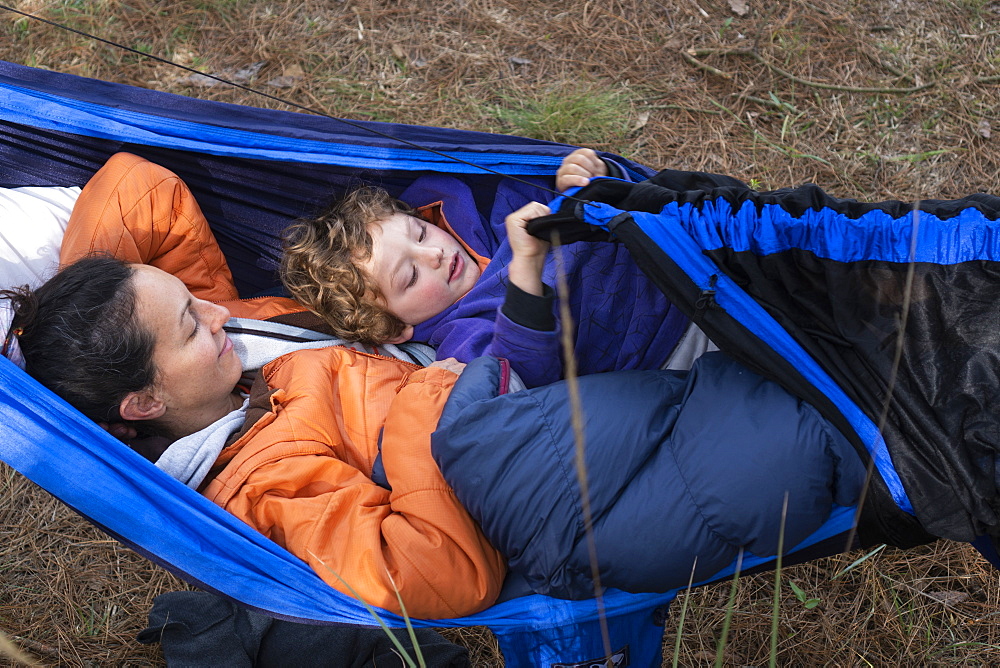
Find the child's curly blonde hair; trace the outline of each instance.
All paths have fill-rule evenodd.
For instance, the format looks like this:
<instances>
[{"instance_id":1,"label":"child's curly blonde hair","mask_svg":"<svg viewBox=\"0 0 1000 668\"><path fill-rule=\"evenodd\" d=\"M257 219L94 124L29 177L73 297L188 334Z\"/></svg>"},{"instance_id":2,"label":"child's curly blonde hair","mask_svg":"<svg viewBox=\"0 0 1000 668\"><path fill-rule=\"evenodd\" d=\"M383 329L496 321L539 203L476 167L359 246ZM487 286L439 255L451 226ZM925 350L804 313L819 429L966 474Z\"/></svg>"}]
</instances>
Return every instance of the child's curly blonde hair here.
<instances>
[{"instance_id":1,"label":"child's curly blonde hair","mask_svg":"<svg viewBox=\"0 0 1000 668\"><path fill-rule=\"evenodd\" d=\"M380 344L391 340L404 330L407 324L384 307L380 291L372 277L361 265L372 256L373 245L370 227L398 213L418 215L413 209L381 188L362 186L351 191L315 218L298 220L286 229L281 267L282 282L292 297L325 320L336 335L345 339L370 344Z\"/></svg>"}]
</instances>

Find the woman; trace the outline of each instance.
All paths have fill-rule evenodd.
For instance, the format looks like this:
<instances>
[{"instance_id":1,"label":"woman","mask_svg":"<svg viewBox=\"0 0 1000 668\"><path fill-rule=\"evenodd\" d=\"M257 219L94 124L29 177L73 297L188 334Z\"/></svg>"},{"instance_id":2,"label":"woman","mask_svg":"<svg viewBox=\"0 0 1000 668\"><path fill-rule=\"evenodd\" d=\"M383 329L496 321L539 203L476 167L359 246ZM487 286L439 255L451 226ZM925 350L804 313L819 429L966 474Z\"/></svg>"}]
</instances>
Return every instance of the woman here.
<instances>
[{"instance_id":1,"label":"woman","mask_svg":"<svg viewBox=\"0 0 1000 668\"><path fill-rule=\"evenodd\" d=\"M204 299L214 288L211 261L175 262L182 241L169 234L120 234L105 248L132 261L90 256L71 263L36 292L7 293L17 311L9 341L18 340L30 373L95 420L163 436L171 445L156 459L159 466L305 560L331 585L377 606L398 611L397 589L410 614L421 617L461 616L485 608L497 598L508 564L535 591L568 598L594 594L587 540L595 537L602 585L634 591L661 591L686 583L695 564L697 579L713 575L743 549L764 556L776 552L785 496L790 510L784 544L795 544L825 522L833 503L853 505L863 484L864 468L847 441L810 407L722 356L706 356L689 374L662 371L602 373L581 379L593 528L585 527L574 474L572 422L562 384L507 395L504 362L482 357L463 370L448 363L427 368L338 346L295 351L266 364L248 388L240 385L244 367L224 326L230 315L226 307ZM163 212L122 206L110 218L162 220ZM63 257L80 251L74 226Z\"/></svg>"},{"instance_id":2,"label":"woman","mask_svg":"<svg viewBox=\"0 0 1000 668\"><path fill-rule=\"evenodd\" d=\"M310 563L329 581L338 582L325 565L334 570L371 604L397 609L392 581L421 615L453 617L486 605L497 595L504 572L503 562L451 494L429 456L429 432L456 374L442 367L423 369L402 361L370 355L339 346L304 351L266 367L247 400L236 386L243 369L223 326L229 317L226 308L195 298L177 278L151 266L130 264L99 256L76 261L35 292L14 294L15 322L28 372L94 419L137 427L140 431L167 437L173 443L163 456L179 445L191 462L207 462L200 479L186 481ZM400 444L384 461L387 474L403 468L408 475L394 478L391 492L366 479L378 451L380 430L384 441ZM250 434L232 434L243 425ZM221 441L213 432L226 430Z\"/></svg>"},{"instance_id":3,"label":"woman","mask_svg":"<svg viewBox=\"0 0 1000 668\"><path fill-rule=\"evenodd\" d=\"M253 409L243 397L253 380L240 377L284 349L265 337L226 333L222 328L232 315L291 325L320 325L319 320L291 300L280 298L239 300L227 265L198 206L185 185L171 172L131 154L116 154L85 186L74 208L60 252L65 269L34 293L11 294L17 315L12 325L30 373L118 437L154 436L140 441L137 448L170 474L193 487L206 487L208 474L220 487L226 478L210 470L218 456L239 462L234 449L222 450L229 433L223 431ZM444 368L420 369L412 364L329 346L329 340L294 345L328 347L293 367L297 369L329 356L329 368L347 366L328 395L344 394L343 411L355 410L362 427L324 439L324 451L349 462L323 463L323 475L331 488L352 484L378 452L378 432L397 388L408 378L415 389L402 388L407 395L420 394L418 382L427 377L431 385L455 376ZM467 529L474 524L453 499L432 504L446 534L456 522L462 534L452 563L457 580L473 586L413 601L431 615L454 615L496 595L503 572L502 561L479 533ZM412 579L437 576L441 560L449 561L447 546L434 555L398 566L373 558L340 573L371 603L397 608L390 576L405 593ZM331 548L320 536L295 531L285 544L332 582L337 580L321 563L330 563ZM292 504L267 493L261 501L248 486L241 495L222 502L226 489L209 496L231 509L242 504L272 508L279 514ZM381 515L373 510L340 525L351 540L363 540L380 530ZM439 546L449 541L434 530L412 531L399 527L395 549L421 551L410 543L428 540ZM388 509L388 490L374 486L352 493L354 502ZM437 476L415 477L414 492L429 488L431 497L447 487ZM223 429L202 438L190 436L218 421ZM324 516L338 518L338 508L332 503ZM300 376L315 388L312 371ZM371 359L385 361L369 371ZM164 443L173 444L162 456Z\"/></svg>"}]
</instances>

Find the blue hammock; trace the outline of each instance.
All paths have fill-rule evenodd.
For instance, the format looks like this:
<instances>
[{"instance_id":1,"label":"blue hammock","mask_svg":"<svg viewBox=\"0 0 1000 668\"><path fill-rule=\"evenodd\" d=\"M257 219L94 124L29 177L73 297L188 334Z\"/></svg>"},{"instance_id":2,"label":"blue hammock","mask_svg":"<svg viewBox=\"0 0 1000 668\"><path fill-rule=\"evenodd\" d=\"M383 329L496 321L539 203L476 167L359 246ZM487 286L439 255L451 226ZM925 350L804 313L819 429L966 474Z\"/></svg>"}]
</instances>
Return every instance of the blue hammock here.
<instances>
[{"instance_id":1,"label":"blue hammock","mask_svg":"<svg viewBox=\"0 0 1000 668\"><path fill-rule=\"evenodd\" d=\"M130 151L170 168L190 185L228 258L240 293L247 296L275 289L281 230L291 219L310 213L331 194L361 180L380 184L398 195L421 173L451 173L470 186L482 215L500 215L527 201L549 197L531 184L552 188L555 169L574 147L524 138L438 128L364 122L347 125L334 119L203 101L0 62L0 187L82 185L115 151ZM191 583L278 618L324 624L375 625L368 611L358 602L331 589L304 563L188 488L172 481L4 359L0 359L0 400L5 418L0 425L0 458L117 539ZM614 665L658 666L661 660L664 613L677 592L639 595L610 591L601 600L565 601L534 595L504 601L479 614L460 619L417 621L424 626L486 625L495 632L508 666L591 664L615 653ZM827 524L786 556L786 563L842 551L853 527L855 508L835 508ZM652 170L612 155L637 181L652 176ZM744 571L771 566L768 560L748 556L740 566ZM400 139L443 152L464 162L401 144ZM737 563L712 577L714 581L732 575ZM400 617L383 612L388 624L402 626ZM600 619L606 620L610 646L602 638ZM822 389L836 393L836 386L824 381Z\"/></svg>"},{"instance_id":2,"label":"blue hammock","mask_svg":"<svg viewBox=\"0 0 1000 668\"><path fill-rule=\"evenodd\" d=\"M956 200L862 202L831 197L814 184L760 193L739 182L713 186L714 175L664 170L641 184L601 178L575 194L588 204L563 198L552 203L555 214L532 222L528 229L540 235L561 227L563 240L620 239L646 274L730 355L814 405L845 434L875 471L857 527L863 542L884 542L903 548L941 538L970 542L996 566L1000 530L1000 424L995 411L1000 388L1000 197L979 192Z\"/></svg>"}]
</instances>

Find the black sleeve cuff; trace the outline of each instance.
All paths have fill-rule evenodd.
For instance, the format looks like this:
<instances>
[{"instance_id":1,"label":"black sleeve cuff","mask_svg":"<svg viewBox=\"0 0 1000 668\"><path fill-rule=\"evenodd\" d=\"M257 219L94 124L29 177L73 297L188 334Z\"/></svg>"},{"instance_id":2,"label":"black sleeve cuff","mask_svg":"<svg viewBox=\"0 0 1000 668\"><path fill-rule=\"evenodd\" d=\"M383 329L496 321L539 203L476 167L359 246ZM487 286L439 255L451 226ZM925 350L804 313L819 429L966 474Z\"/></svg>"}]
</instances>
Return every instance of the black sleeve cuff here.
<instances>
[{"instance_id":1,"label":"black sleeve cuff","mask_svg":"<svg viewBox=\"0 0 1000 668\"><path fill-rule=\"evenodd\" d=\"M550 286L543 284L543 296L538 296L527 293L508 280L505 301L501 309L502 313L515 324L538 331L554 331L556 327L556 320L553 312L554 292Z\"/></svg>"}]
</instances>

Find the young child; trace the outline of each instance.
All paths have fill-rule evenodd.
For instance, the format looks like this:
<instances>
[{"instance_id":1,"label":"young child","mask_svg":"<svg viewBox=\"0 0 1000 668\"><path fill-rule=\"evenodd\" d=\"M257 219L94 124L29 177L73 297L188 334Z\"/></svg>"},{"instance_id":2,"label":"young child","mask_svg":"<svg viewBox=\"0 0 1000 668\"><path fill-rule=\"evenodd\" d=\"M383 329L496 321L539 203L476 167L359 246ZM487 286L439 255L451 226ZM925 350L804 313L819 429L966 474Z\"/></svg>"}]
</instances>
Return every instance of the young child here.
<instances>
[{"instance_id":1,"label":"young child","mask_svg":"<svg viewBox=\"0 0 1000 668\"><path fill-rule=\"evenodd\" d=\"M436 346L438 359L453 357L465 362L486 355L506 358L528 387L545 385L562 378L561 324L555 314L556 261L546 243L525 233L527 221L550 212L545 205L532 201L507 216L501 227L476 215L471 190L455 178L439 175L419 178L416 190L445 193L446 201L414 209L380 189L365 187L352 191L317 218L297 222L287 230L281 276L291 296L325 319L338 336L371 344L394 343L415 339ZM562 247L562 263L568 283L574 347L579 373L587 374L620 369L663 368L690 323L643 275L622 245L582 243ZM558 189L585 185L591 177L609 175L609 165L589 149L579 149L565 158L555 178Z\"/></svg>"}]
</instances>

